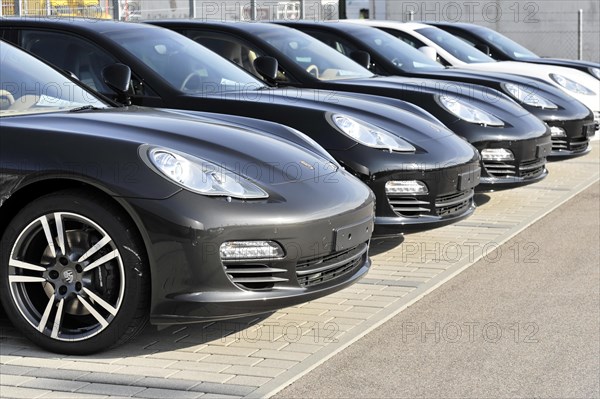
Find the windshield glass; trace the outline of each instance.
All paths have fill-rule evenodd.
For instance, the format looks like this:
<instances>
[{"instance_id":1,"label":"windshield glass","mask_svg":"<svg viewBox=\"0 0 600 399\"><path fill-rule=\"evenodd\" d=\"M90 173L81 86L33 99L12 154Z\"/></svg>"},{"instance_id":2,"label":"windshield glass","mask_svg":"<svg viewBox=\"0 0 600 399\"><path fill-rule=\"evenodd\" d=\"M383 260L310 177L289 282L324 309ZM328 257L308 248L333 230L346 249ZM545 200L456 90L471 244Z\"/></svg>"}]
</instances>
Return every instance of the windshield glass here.
<instances>
[{"instance_id":1,"label":"windshield glass","mask_svg":"<svg viewBox=\"0 0 600 399\"><path fill-rule=\"evenodd\" d=\"M486 29L482 35L485 40L492 43L506 53L514 57L519 59L526 58L540 58L537 55L509 38L494 31Z\"/></svg>"},{"instance_id":2,"label":"windshield glass","mask_svg":"<svg viewBox=\"0 0 600 399\"><path fill-rule=\"evenodd\" d=\"M357 38L369 48L374 50L391 62L401 70L405 72L430 71L444 70L444 66L430 59L418 50L394 36L380 30L370 29L368 33L363 31Z\"/></svg>"},{"instance_id":3,"label":"windshield glass","mask_svg":"<svg viewBox=\"0 0 600 399\"><path fill-rule=\"evenodd\" d=\"M109 37L144 63L176 89L183 92L208 94L246 90L255 90L265 87L264 84L242 69L196 42L177 33L166 29L147 27L133 30L106 32Z\"/></svg>"},{"instance_id":4,"label":"windshield glass","mask_svg":"<svg viewBox=\"0 0 600 399\"><path fill-rule=\"evenodd\" d=\"M284 54L289 60L295 63L320 80L335 80L361 78L368 78L374 76L371 72L349 58L318 40L308 35L293 29L285 29L285 32L279 29L271 29L260 32L255 32L259 37L267 42Z\"/></svg>"},{"instance_id":5,"label":"windshield glass","mask_svg":"<svg viewBox=\"0 0 600 399\"><path fill-rule=\"evenodd\" d=\"M426 37L438 45L458 59L466 63L484 63L495 62L495 60L465 42L457 37L437 28L430 27L418 29L415 31Z\"/></svg>"},{"instance_id":6,"label":"windshield glass","mask_svg":"<svg viewBox=\"0 0 600 399\"><path fill-rule=\"evenodd\" d=\"M64 111L87 106L104 109L108 105L99 100L96 96L75 84L54 69L26 53L0 40L0 116L7 116Z\"/></svg>"}]
</instances>

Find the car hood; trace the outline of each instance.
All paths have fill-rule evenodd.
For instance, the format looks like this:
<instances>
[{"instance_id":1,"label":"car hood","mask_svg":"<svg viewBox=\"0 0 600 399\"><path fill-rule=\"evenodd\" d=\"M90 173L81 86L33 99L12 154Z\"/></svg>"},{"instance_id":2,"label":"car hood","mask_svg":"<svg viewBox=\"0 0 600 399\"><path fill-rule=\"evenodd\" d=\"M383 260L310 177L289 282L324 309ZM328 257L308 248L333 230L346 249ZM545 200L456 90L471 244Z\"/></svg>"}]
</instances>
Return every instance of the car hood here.
<instances>
[{"instance_id":1,"label":"car hood","mask_svg":"<svg viewBox=\"0 0 600 399\"><path fill-rule=\"evenodd\" d=\"M42 135L52 133L53 140L61 137L77 135L82 137L78 142L102 145L110 142L116 153L130 147L136 149L143 144L164 147L183 152L210 162L268 186L314 179L314 171L319 171L321 176L335 172L339 166L315 151L310 151L301 143L294 143L273 133L269 133L249 127L250 121L245 125L229 122L222 118L213 119L203 115L196 115L171 112L146 108L126 107L86 111L74 113L62 112L3 118L3 128L10 127L33 130L39 130ZM291 179L289 171L292 168L306 173L294 173ZM130 154L128 158L133 161L138 159ZM116 142L122 142L124 146L115 146Z\"/></svg>"},{"instance_id":2,"label":"car hood","mask_svg":"<svg viewBox=\"0 0 600 399\"><path fill-rule=\"evenodd\" d=\"M288 87L255 91L244 100L252 102L253 107L262 106L265 112L286 112L293 113L309 110L329 121L332 113L341 113L365 121L387 130L412 143L419 144L434 142L454 133L427 112L422 110L415 106L402 101L363 94L348 93L339 91L319 90ZM330 123L330 132L324 131L323 135L330 136L330 139L325 138L320 142L325 148L338 150L352 147L357 142L346 137ZM239 93L219 93L208 97L237 101L242 100ZM201 107L201 100L208 96L189 96L190 99L197 98ZM278 106L278 111L273 111L274 104ZM233 102L232 106L244 106Z\"/></svg>"},{"instance_id":3,"label":"car hood","mask_svg":"<svg viewBox=\"0 0 600 399\"><path fill-rule=\"evenodd\" d=\"M460 66L464 69L486 71L501 72L514 74L541 79L551 84L585 104L589 108L596 112L600 112L600 81L587 73L571 68L549 65L533 65L530 63L526 63L511 61L501 61L499 62L465 64ZM560 86L550 78L550 74L560 74L594 91L596 95L584 95L578 94L568 91Z\"/></svg>"},{"instance_id":4,"label":"car hood","mask_svg":"<svg viewBox=\"0 0 600 399\"><path fill-rule=\"evenodd\" d=\"M498 116L510 114L517 117L529 114L526 110L504 94L494 89L477 85L449 81L430 79L401 77L397 76L389 76L364 79L339 80L335 83L342 84L359 85L383 88L387 88L403 90L409 90L432 95L448 95L455 98L459 98L470 104L480 106L485 109L491 107L495 110L494 114Z\"/></svg>"}]
</instances>

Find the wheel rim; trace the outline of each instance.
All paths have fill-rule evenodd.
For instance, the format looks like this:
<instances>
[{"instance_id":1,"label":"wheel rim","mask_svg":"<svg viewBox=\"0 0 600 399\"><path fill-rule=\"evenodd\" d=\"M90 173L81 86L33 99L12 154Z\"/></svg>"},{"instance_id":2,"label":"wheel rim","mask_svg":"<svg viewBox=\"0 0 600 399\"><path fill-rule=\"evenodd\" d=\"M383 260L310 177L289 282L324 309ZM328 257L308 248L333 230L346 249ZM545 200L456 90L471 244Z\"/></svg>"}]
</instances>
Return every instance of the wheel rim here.
<instances>
[{"instance_id":1,"label":"wheel rim","mask_svg":"<svg viewBox=\"0 0 600 399\"><path fill-rule=\"evenodd\" d=\"M31 325L42 334L59 341L79 341L91 338L107 328L117 315L122 303L125 289L125 274L121 255L114 241L98 224L86 217L74 213L58 212L44 215L30 223L19 235L10 254L8 273L8 280L13 300L19 312Z\"/></svg>"}]
</instances>

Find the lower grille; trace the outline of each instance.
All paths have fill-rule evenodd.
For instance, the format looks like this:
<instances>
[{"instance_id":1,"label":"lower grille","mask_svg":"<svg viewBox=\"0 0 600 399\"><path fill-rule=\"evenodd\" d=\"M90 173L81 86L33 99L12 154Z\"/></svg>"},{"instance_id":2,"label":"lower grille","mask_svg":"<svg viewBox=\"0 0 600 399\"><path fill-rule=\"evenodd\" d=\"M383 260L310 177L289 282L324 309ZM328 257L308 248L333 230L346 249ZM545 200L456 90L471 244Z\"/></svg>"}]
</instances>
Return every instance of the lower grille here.
<instances>
[{"instance_id":1,"label":"lower grille","mask_svg":"<svg viewBox=\"0 0 600 399\"><path fill-rule=\"evenodd\" d=\"M325 256L307 259L299 261L296 267L296 273L299 285L303 287L312 287L330 281L350 272L360 266L367 255L368 246L366 242L354 248L334 253Z\"/></svg>"},{"instance_id":2,"label":"lower grille","mask_svg":"<svg viewBox=\"0 0 600 399\"><path fill-rule=\"evenodd\" d=\"M288 282L288 278L277 276L287 272L285 269L275 268L270 267L264 264L251 264L231 261L229 262L223 262L225 271L231 281L242 288L256 290L268 289L273 288L275 283Z\"/></svg>"},{"instance_id":3,"label":"lower grille","mask_svg":"<svg viewBox=\"0 0 600 399\"><path fill-rule=\"evenodd\" d=\"M471 189L449 195L441 196L437 197L435 205L437 215L442 217L451 216L462 213L464 211L471 205L475 190Z\"/></svg>"},{"instance_id":4,"label":"lower grille","mask_svg":"<svg viewBox=\"0 0 600 399\"><path fill-rule=\"evenodd\" d=\"M410 217L417 217L425 215L431 214L431 204L428 200L419 199L416 197L400 196L396 196L388 195L388 200L390 205L395 213L401 216Z\"/></svg>"},{"instance_id":5,"label":"lower grille","mask_svg":"<svg viewBox=\"0 0 600 399\"><path fill-rule=\"evenodd\" d=\"M537 159L529 161L523 161L519 166L519 173L520 177L525 178L531 178L540 175L544 172L545 164L545 158L541 159Z\"/></svg>"},{"instance_id":6,"label":"lower grille","mask_svg":"<svg viewBox=\"0 0 600 399\"><path fill-rule=\"evenodd\" d=\"M585 151L588 147L588 139L584 137L572 138L559 137L557 138L552 138L552 151L556 151L565 150L576 152L581 152Z\"/></svg>"},{"instance_id":7,"label":"lower grille","mask_svg":"<svg viewBox=\"0 0 600 399\"><path fill-rule=\"evenodd\" d=\"M511 163L499 161L484 161L483 164L489 175L493 177L514 177L516 174L516 167L514 163Z\"/></svg>"}]
</instances>

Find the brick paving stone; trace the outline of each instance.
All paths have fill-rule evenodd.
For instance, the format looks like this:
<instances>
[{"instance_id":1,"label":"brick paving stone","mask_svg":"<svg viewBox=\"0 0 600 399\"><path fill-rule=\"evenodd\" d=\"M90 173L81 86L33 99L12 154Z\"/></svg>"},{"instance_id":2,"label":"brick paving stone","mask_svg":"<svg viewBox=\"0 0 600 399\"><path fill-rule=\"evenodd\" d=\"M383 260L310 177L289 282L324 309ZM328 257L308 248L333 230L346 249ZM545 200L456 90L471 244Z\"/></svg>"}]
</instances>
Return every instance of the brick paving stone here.
<instances>
[{"instance_id":1,"label":"brick paving stone","mask_svg":"<svg viewBox=\"0 0 600 399\"><path fill-rule=\"evenodd\" d=\"M254 357L266 358L275 359L288 360L297 361L301 361L307 358L310 355L305 353L289 352L278 351L268 350L260 350L255 353L251 356Z\"/></svg>"},{"instance_id":2,"label":"brick paving stone","mask_svg":"<svg viewBox=\"0 0 600 399\"><path fill-rule=\"evenodd\" d=\"M0 384L2 385L13 386L19 386L28 381L30 381L34 379L35 378L30 376L16 375L0 375Z\"/></svg>"},{"instance_id":3,"label":"brick paving stone","mask_svg":"<svg viewBox=\"0 0 600 399\"><path fill-rule=\"evenodd\" d=\"M194 399L203 396L204 394L196 392L171 390L167 389L162 389L150 388L133 395L137 398L158 399Z\"/></svg>"},{"instance_id":4,"label":"brick paving stone","mask_svg":"<svg viewBox=\"0 0 600 399\"><path fill-rule=\"evenodd\" d=\"M50 393L52 391L38 389L26 388L7 386L0 386L0 398L19 398L32 399L39 398L46 394Z\"/></svg>"},{"instance_id":5,"label":"brick paving stone","mask_svg":"<svg viewBox=\"0 0 600 399\"><path fill-rule=\"evenodd\" d=\"M202 398L207 399L239 399L239 397L237 396L230 395L214 394L210 393L212 394L206 394L202 396Z\"/></svg>"},{"instance_id":6,"label":"brick paving stone","mask_svg":"<svg viewBox=\"0 0 600 399\"><path fill-rule=\"evenodd\" d=\"M241 347L261 349L266 349L279 350L288 345L287 341L281 337L280 339L275 341L269 340L264 341L262 340L258 340L245 338L241 338L233 342L232 345L235 347Z\"/></svg>"},{"instance_id":7,"label":"brick paving stone","mask_svg":"<svg viewBox=\"0 0 600 399\"><path fill-rule=\"evenodd\" d=\"M200 383L196 381L170 378L145 377L140 379L136 381L132 385L151 388L173 390L181 390L179 391L189 390Z\"/></svg>"},{"instance_id":8,"label":"brick paving stone","mask_svg":"<svg viewBox=\"0 0 600 399\"><path fill-rule=\"evenodd\" d=\"M223 355L238 356L248 356L258 351L258 349L254 348L247 348L239 346L235 346L234 347L235 343L230 346L225 347L215 346L208 346L200 350L199 353L203 353Z\"/></svg>"},{"instance_id":9,"label":"brick paving stone","mask_svg":"<svg viewBox=\"0 0 600 399\"><path fill-rule=\"evenodd\" d=\"M119 365L136 366L147 367L149 366L155 368L166 368L178 362L176 360L168 359L150 359L143 357L140 358L136 357L131 357L129 358L125 358L117 361L112 364Z\"/></svg>"},{"instance_id":10,"label":"brick paving stone","mask_svg":"<svg viewBox=\"0 0 600 399\"><path fill-rule=\"evenodd\" d=\"M86 394L79 392L69 392L53 391L45 394L40 397L46 399L105 399L110 397L104 395Z\"/></svg>"},{"instance_id":11,"label":"brick paving stone","mask_svg":"<svg viewBox=\"0 0 600 399\"><path fill-rule=\"evenodd\" d=\"M207 363L218 363L230 365L248 365L250 366L259 363L262 359L254 357L235 356L229 355L211 355L204 359Z\"/></svg>"},{"instance_id":12,"label":"brick paving stone","mask_svg":"<svg viewBox=\"0 0 600 399\"><path fill-rule=\"evenodd\" d=\"M22 366L6 364L0 364L0 376L5 375L21 375L26 374L36 369L33 367Z\"/></svg>"},{"instance_id":13,"label":"brick paving stone","mask_svg":"<svg viewBox=\"0 0 600 399\"><path fill-rule=\"evenodd\" d=\"M58 379L69 380L76 380L90 374L89 372L76 370L60 370L45 368L34 368L25 375L40 378Z\"/></svg>"},{"instance_id":14,"label":"brick paving stone","mask_svg":"<svg viewBox=\"0 0 600 399\"><path fill-rule=\"evenodd\" d=\"M179 351L167 351L165 352L160 352L152 354L147 357L147 361L152 361L153 363L155 359L162 359L180 361L201 361L210 355L204 354L194 353Z\"/></svg>"},{"instance_id":15,"label":"brick paving stone","mask_svg":"<svg viewBox=\"0 0 600 399\"><path fill-rule=\"evenodd\" d=\"M256 386L249 386L241 384L237 384L235 385L226 383L222 384L206 382L203 382L190 389L191 391L200 392L204 392L210 394L218 394L240 396L245 396L252 392L256 389Z\"/></svg>"},{"instance_id":16,"label":"brick paving stone","mask_svg":"<svg viewBox=\"0 0 600 399\"><path fill-rule=\"evenodd\" d=\"M106 372L110 373L115 372L123 368L125 366L117 365L111 365L95 363L79 362L66 362L59 367L59 369L76 370L80 371L97 372Z\"/></svg>"},{"instance_id":17,"label":"brick paving stone","mask_svg":"<svg viewBox=\"0 0 600 399\"><path fill-rule=\"evenodd\" d=\"M185 379L200 382L204 381L209 382L224 383L233 378L234 375L222 373L213 373L209 372L193 371L185 370L183 371L178 371L171 377L178 379Z\"/></svg>"},{"instance_id":18,"label":"brick paving stone","mask_svg":"<svg viewBox=\"0 0 600 399\"><path fill-rule=\"evenodd\" d=\"M270 381L270 378L250 376L237 376L228 381L228 384L237 384L247 386L253 386L258 387Z\"/></svg>"},{"instance_id":19,"label":"brick paving stone","mask_svg":"<svg viewBox=\"0 0 600 399\"><path fill-rule=\"evenodd\" d=\"M145 376L152 377L161 377L166 378L174 374L177 370L169 369L155 368L151 367L131 366L125 366L118 370L119 374L124 374Z\"/></svg>"},{"instance_id":20,"label":"brick paving stone","mask_svg":"<svg viewBox=\"0 0 600 399\"><path fill-rule=\"evenodd\" d=\"M275 377L280 374L282 374L285 370L274 368L263 367L257 366L232 366L225 371L230 374L251 376L266 377Z\"/></svg>"},{"instance_id":21,"label":"brick paving stone","mask_svg":"<svg viewBox=\"0 0 600 399\"><path fill-rule=\"evenodd\" d=\"M76 379L79 381L93 383L99 383L117 385L134 385L138 381L143 379L144 377L137 375L131 375L116 373L111 373L95 372L93 373L88 373Z\"/></svg>"},{"instance_id":22,"label":"brick paving stone","mask_svg":"<svg viewBox=\"0 0 600 399\"><path fill-rule=\"evenodd\" d=\"M210 372L214 372L218 373L230 367L229 365L221 364L217 363L199 362L177 361L169 366L168 369L183 370L192 370Z\"/></svg>"},{"instance_id":23,"label":"brick paving stone","mask_svg":"<svg viewBox=\"0 0 600 399\"><path fill-rule=\"evenodd\" d=\"M132 396L146 389L145 387L128 386L112 384L92 383L76 391L76 392L98 394L113 396Z\"/></svg>"},{"instance_id":24,"label":"brick paving stone","mask_svg":"<svg viewBox=\"0 0 600 399\"><path fill-rule=\"evenodd\" d=\"M32 378L19 386L40 389L44 389L54 391L74 392L90 383L78 381L72 381L61 379L37 378Z\"/></svg>"}]
</instances>

